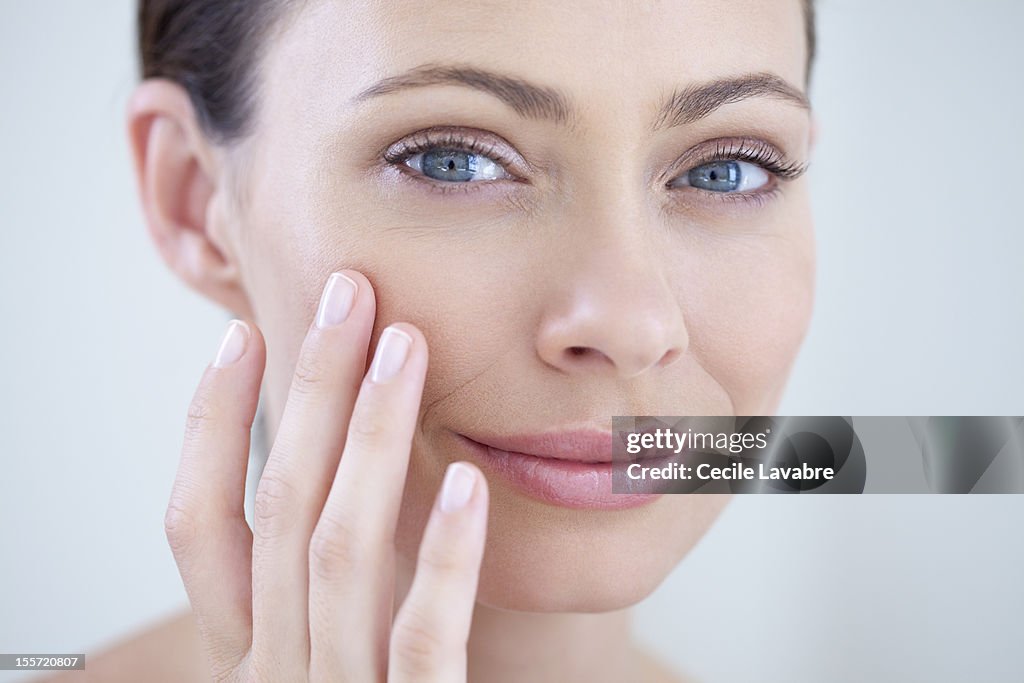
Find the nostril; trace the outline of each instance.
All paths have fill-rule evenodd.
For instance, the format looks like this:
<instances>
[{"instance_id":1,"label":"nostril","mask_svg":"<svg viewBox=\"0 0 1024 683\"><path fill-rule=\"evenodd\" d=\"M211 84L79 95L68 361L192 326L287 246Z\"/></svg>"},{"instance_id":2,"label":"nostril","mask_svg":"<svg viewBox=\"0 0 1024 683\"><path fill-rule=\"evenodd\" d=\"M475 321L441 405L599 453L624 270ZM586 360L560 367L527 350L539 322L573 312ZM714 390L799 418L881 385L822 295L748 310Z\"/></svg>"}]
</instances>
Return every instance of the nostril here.
<instances>
[{"instance_id":1,"label":"nostril","mask_svg":"<svg viewBox=\"0 0 1024 683\"><path fill-rule=\"evenodd\" d=\"M578 346L571 346L568 350L571 355L576 356L581 356L585 354L587 350L586 347Z\"/></svg>"},{"instance_id":2,"label":"nostril","mask_svg":"<svg viewBox=\"0 0 1024 683\"><path fill-rule=\"evenodd\" d=\"M665 354L660 361L659 365L663 367L667 366L671 364L677 360L681 354L680 350L676 349L672 349L665 353Z\"/></svg>"}]
</instances>

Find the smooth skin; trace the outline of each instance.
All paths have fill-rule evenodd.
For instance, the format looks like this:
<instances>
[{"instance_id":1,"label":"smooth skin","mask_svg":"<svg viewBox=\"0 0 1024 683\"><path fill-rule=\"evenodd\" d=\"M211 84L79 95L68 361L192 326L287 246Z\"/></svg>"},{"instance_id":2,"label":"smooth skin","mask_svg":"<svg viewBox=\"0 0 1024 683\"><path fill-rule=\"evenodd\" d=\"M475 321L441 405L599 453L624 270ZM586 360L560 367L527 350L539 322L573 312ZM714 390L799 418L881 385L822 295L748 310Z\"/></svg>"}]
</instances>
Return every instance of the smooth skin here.
<instances>
[{"instance_id":1,"label":"smooth skin","mask_svg":"<svg viewBox=\"0 0 1024 683\"><path fill-rule=\"evenodd\" d=\"M270 521L263 502L253 530L252 568L244 562L245 531L239 527L242 456L219 452L217 463L234 482L235 550L221 559L197 554L182 574L197 587L208 579L237 606L196 612L203 641L224 674L241 666L265 676L295 671L306 627L310 666L401 672L400 611L389 629L383 605L391 576L396 609L406 605L431 548L430 531L446 471L453 462L469 460L481 469L468 515L487 496L487 526L465 651L446 653L442 676L464 664L473 683L658 680L662 673L630 638L629 608L651 594L706 533L728 500L717 496L665 496L646 506L619 511L565 509L526 497L460 447L457 434L512 434L606 425L611 415L773 415L811 318L816 271L808 177L778 178L740 198L673 183L724 147L771 148L789 165L809 162L813 121L808 108L765 87L667 127L657 125L662 105L673 95L744 76L766 74L802 93L807 79L802 2L687 0L641 3L600 0L443 2L291 2L254 64L258 85L250 133L229 145L216 142L201 128L185 89L159 78L140 83L128 106L128 128L147 229L166 264L185 284L246 322L251 335L243 358L209 373L204 382L236 372L251 392L226 402L239 411L255 400L257 355L267 353L260 391L272 454L261 490L291 501ZM344 464L343 424L385 327L398 323L415 341L410 363L424 363L420 398L403 412L355 429L365 436L411 428L405 451L360 452L350 460L382 469L379 477L333 475L330 452ZM492 150L513 179L442 184L382 155L441 125ZM378 81L436 64L467 66L561 93L572 115L560 120L526 116L493 93L461 83L430 82L359 97ZM349 512L329 523L355 582L331 589L346 593L330 619L309 609L321 578L309 554L329 554L314 512L335 484L355 497ZM335 331L312 330L325 284L338 271L359 282L357 310ZM461 594L442 610L438 652L460 641ZM223 562L234 563L236 587L252 576L251 644L245 645L245 594L224 590ZM172 523L178 550L211 548L200 527ZM338 359L307 365L310 345L358 357L346 373ZM203 500L208 480L195 473L178 490L189 506ZM361 324L352 349L327 338ZM263 533L278 537L273 552L260 546ZM332 653L316 644L322 636L343 649ZM377 532L366 544L342 536ZM143 646L120 648L121 663ZM299 648L271 652L267 642Z\"/></svg>"}]
</instances>

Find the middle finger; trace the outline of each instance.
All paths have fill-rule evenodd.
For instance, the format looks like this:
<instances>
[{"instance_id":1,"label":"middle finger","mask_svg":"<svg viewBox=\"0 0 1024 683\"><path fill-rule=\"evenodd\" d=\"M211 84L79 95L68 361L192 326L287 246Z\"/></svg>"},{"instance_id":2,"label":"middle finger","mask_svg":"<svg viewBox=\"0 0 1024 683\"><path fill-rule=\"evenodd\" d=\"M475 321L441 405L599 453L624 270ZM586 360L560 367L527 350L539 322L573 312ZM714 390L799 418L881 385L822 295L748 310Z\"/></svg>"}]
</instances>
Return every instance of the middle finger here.
<instances>
[{"instance_id":1,"label":"middle finger","mask_svg":"<svg viewBox=\"0 0 1024 683\"><path fill-rule=\"evenodd\" d=\"M308 556L309 540L337 468L355 399L365 366L368 345L375 315L375 299L367 278L354 271L332 274L324 288L317 314L302 345L280 424L256 492L254 516L253 577L253 662L263 673L286 680L294 673L308 667Z\"/></svg>"},{"instance_id":2,"label":"middle finger","mask_svg":"<svg viewBox=\"0 0 1024 683\"><path fill-rule=\"evenodd\" d=\"M394 537L427 366L427 346L421 331L406 323L395 323L382 332L371 367L364 380L352 414L349 433L338 470L310 544L310 596L311 671L313 680L382 681L386 670L394 585Z\"/></svg>"}]
</instances>

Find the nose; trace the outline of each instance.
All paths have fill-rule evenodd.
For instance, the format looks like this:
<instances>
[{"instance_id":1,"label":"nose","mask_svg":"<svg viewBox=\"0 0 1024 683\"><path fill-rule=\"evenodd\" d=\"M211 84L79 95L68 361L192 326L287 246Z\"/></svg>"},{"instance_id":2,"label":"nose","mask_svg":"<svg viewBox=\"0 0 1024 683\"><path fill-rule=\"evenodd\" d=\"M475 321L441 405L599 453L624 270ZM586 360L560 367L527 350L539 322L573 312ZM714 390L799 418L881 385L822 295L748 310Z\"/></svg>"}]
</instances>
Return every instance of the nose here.
<instances>
[{"instance_id":1,"label":"nose","mask_svg":"<svg viewBox=\"0 0 1024 683\"><path fill-rule=\"evenodd\" d=\"M570 264L562 263L540 324L536 339L537 354L548 365L568 374L597 373L630 380L652 370L666 367L680 359L687 350L689 338L679 300L654 258L635 248L626 247L620 240L611 239L598 246L593 242L581 252L579 246Z\"/></svg>"}]
</instances>

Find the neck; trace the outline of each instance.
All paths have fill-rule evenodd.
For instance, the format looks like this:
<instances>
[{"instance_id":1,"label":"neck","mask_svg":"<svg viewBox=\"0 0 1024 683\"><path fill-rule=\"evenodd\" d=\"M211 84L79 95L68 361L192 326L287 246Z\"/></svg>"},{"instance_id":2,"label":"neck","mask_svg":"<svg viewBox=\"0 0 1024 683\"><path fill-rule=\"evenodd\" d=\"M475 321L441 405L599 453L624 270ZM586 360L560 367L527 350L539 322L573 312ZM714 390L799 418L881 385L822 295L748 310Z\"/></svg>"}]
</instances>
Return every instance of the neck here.
<instances>
[{"instance_id":1,"label":"neck","mask_svg":"<svg viewBox=\"0 0 1024 683\"><path fill-rule=\"evenodd\" d=\"M468 648L468 670L470 682L504 683L514 681L586 681L596 683L629 680L636 671L635 652L630 630L630 613L628 609L602 613L535 613L511 611L483 606L478 603L475 608Z\"/></svg>"}]
</instances>

